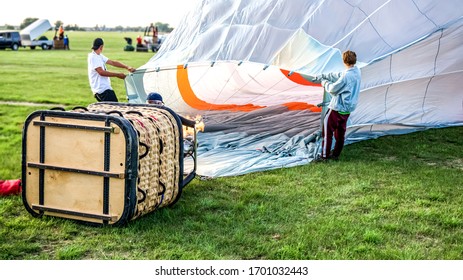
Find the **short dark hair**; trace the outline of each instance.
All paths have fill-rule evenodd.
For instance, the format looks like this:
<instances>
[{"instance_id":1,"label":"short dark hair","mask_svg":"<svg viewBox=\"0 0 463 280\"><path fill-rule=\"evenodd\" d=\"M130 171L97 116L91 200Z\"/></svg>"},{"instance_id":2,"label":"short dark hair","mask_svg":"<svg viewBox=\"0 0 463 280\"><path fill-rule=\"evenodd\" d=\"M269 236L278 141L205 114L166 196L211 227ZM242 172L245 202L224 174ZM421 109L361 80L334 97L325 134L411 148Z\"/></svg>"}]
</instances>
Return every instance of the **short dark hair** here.
<instances>
[{"instance_id":1,"label":"short dark hair","mask_svg":"<svg viewBox=\"0 0 463 280\"><path fill-rule=\"evenodd\" d=\"M352 51L348 50L342 54L343 60L344 63L348 65L355 65L357 60L356 53Z\"/></svg>"},{"instance_id":2,"label":"short dark hair","mask_svg":"<svg viewBox=\"0 0 463 280\"><path fill-rule=\"evenodd\" d=\"M102 38L96 38L93 42L93 44L92 49L95 50L99 48L100 46L104 45L104 42Z\"/></svg>"}]
</instances>

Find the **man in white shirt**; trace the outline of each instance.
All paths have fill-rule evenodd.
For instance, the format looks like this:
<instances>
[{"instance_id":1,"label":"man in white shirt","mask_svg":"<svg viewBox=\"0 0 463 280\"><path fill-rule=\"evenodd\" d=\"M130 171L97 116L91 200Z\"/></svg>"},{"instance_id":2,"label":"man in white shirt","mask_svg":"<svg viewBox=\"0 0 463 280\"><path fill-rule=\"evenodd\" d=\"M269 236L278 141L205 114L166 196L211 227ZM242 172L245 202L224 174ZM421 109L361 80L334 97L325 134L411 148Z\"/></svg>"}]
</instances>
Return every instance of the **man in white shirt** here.
<instances>
[{"instance_id":1,"label":"man in white shirt","mask_svg":"<svg viewBox=\"0 0 463 280\"><path fill-rule=\"evenodd\" d=\"M110 77L116 77L121 79L125 79L126 74L122 73L111 72L106 69L106 63L115 67L126 69L130 72L134 72L136 69L132 67L126 65L118 61L108 59L107 57L102 54L104 43L101 38L96 38L93 43L92 52L88 54L88 74L90 86L95 98L99 101L109 101L118 102L117 96L111 86Z\"/></svg>"}]
</instances>

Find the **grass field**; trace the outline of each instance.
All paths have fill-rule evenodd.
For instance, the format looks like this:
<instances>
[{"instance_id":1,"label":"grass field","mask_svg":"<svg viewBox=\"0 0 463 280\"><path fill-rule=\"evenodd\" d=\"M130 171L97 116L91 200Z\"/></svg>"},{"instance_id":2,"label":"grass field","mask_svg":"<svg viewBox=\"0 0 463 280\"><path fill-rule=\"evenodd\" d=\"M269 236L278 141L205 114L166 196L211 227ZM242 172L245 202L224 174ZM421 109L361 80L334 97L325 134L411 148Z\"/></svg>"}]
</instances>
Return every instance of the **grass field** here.
<instances>
[{"instance_id":1,"label":"grass field","mask_svg":"<svg viewBox=\"0 0 463 280\"><path fill-rule=\"evenodd\" d=\"M195 179L186 187L180 201L171 208L164 208L133 221L124 227L110 227L96 228L57 218L34 218L25 210L20 196L0 197L0 260L112 259L256 259L299 260L303 259L336 260L342 259L459 260L463 259L463 127L430 130L399 136L390 136L357 143L346 146L340 161L326 164L315 164L206 181ZM84 106L94 102L88 85L86 57L94 38L101 35L105 40L104 55L135 67L141 66L152 57L153 53L124 52L125 37L137 37L137 33L100 33L70 32L70 50L38 50L0 51L0 101L47 103L41 106L29 106L0 104L0 179L16 179L21 177L21 136L23 123L28 114L36 110L49 108L48 103L61 104L67 107ZM112 82L120 100L125 100L123 80L113 79Z\"/></svg>"},{"instance_id":2,"label":"grass field","mask_svg":"<svg viewBox=\"0 0 463 280\"><path fill-rule=\"evenodd\" d=\"M139 34L132 32L128 33L112 32L103 33L93 32L68 32L71 51L59 50L44 51L40 49L33 50L22 48L16 52L10 50L0 51L0 73L2 80L0 87L0 101L21 101L64 104L69 105L87 105L94 101L89 86L87 74L87 55L91 50L93 39L101 36L105 42L104 54L111 59L120 61L136 68L146 63L154 54L153 52L124 52L123 48L127 44L123 37L130 37L134 40ZM125 90L123 81L119 79L112 79L112 84L120 100L125 100ZM123 71L123 69L113 68L107 67L116 71ZM46 36L52 38L53 34L51 33Z\"/></svg>"}]
</instances>

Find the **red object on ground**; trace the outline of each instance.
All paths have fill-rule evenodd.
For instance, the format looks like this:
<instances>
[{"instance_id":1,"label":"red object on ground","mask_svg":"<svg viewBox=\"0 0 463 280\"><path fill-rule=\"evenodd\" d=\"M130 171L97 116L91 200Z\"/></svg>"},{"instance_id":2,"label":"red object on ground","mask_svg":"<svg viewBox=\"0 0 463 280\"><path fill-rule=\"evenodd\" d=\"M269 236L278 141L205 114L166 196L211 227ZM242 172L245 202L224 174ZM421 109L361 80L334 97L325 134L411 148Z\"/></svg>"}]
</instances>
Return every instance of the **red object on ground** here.
<instances>
[{"instance_id":1,"label":"red object on ground","mask_svg":"<svg viewBox=\"0 0 463 280\"><path fill-rule=\"evenodd\" d=\"M0 180L0 196L15 195L20 194L22 190L21 184L21 180L19 179L15 179L17 180Z\"/></svg>"}]
</instances>

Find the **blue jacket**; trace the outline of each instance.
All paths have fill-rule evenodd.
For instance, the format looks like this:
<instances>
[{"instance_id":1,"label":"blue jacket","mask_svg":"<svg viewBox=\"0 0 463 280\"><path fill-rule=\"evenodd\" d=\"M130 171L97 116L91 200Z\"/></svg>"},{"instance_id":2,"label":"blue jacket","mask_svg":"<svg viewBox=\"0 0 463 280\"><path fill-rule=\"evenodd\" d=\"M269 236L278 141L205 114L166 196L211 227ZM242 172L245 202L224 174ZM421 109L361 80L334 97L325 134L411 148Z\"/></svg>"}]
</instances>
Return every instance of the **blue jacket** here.
<instances>
[{"instance_id":1,"label":"blue jacket","mask_svg":"<svg viewBox=\"0 0 463 280\"><path fill-rule=\"evenodd\" d=\"M350 113L354 111L357 105L360 90L361 78L361 72L357 66L352 66L354 67L349 68L342 72L336 73L323 74L319 77L324 88L332 97L328 108L339 112Z\"/></svg>"}]
</instances>

